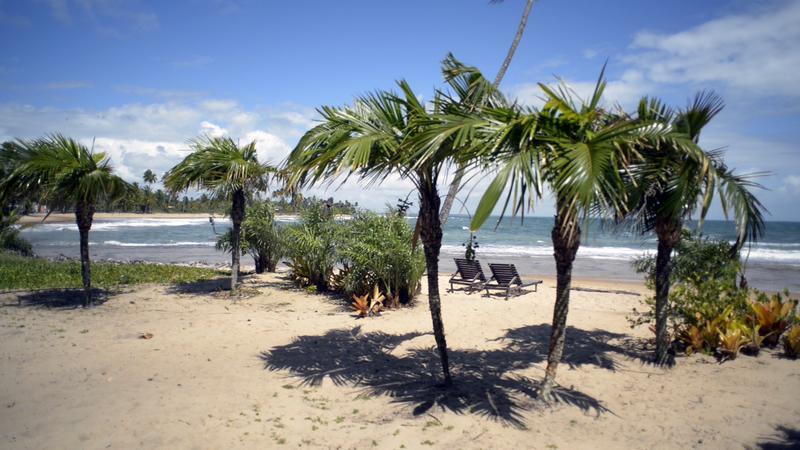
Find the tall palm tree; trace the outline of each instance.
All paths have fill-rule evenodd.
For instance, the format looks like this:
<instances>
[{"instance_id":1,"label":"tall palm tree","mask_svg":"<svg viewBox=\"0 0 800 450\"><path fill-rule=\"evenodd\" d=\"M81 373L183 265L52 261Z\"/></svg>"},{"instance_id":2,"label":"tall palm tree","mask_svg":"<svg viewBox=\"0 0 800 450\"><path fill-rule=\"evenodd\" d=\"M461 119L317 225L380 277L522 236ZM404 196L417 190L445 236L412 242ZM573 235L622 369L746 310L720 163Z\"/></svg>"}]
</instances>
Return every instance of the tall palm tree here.
<instances>
[{"instance_id":1,"label":"tall palm tree","mask_svg":"<svg viewBox=\"0 0 800 450\"><path fill-rule=\"evenodd\" d=\"M678 245L684 224L700 207L699 218L701 225L717 192L727 218L728 210L733 212L738 234L734 249L738 251L745 242L757 240L764 232L763 214L764 207L749 190L757 186L750 177L737 175L726 167L719 151L706 152L697 146L702 129L725 107L722 99L712 91L698 93L688 107L676 112L657 99L645 98L639 102L638 120L655 124L672 133L664 137L643 141L635 146L637 157L630 172L633 176L631 191L632 211L639 227L645 232L655 231L658 241L655 277L656 352L654 360L657 365L669 362L670 337L667 328L672 250ZM680 145L681 140L688 141L693 145Z\"/></svg>"},{"instance_id":2,"label":"tall palm tree","mask_svg":"<svg viewBox=\"0 0 800 450\"><path fill-rule=\"evenodd\" d=\"M451 139L434 150L419 153L413 143L416 135L422 132L429 121L429 112L405 81L399 81L400 94L382 91L357 98L352 106L320 108L322 123L305 134L287 160L287 168L293 175L293 184L310 185L321 182L333 183L339 176L349 177L354 175L368 183L378 183L392 174L413 182L419 197L418 228L426 260L429 305L434 333L441 361L445 385L452 384L444 327L441 314L441 305L438 282L438 262L443 232L439 217L440 199L437 185L441 173L456 152ZM454 92L453 96L439 91L432 102L433 111L441 111L462 101L472 101L491 92L491 85L475 69L464 66L450 55L443 64L445 78Z\"/></svg>"},{"instance_id":3,"label":"tall palm tree","mask_svg":"<svg viewBox=\"0 0 800 450\"><path fill-rule=\"evenodd\" d=\"M8 155L15 163L15 168L0 184L0 192L4 198L15 193L38 194L44 203L51 207L63 207L70 206L74 208L80 239L81 270L85 296L83 305L88 306L91 302L91 281L89 247L89 235L97 203L100 198L118 198L127 192L129 185L114 173L108 158L101 152L96 153L74 140L57 134L45 138L19 142L16 151Z\"/></svg>"},{"instance_id":4,"label":"tall palm tree","mask_svg":"<svg viewBox=\"0 0 800 450\"><path fill-rule=\"evenodd\" d=\"M495 90L497 90L508 69L526 28L528 18L535 0L527 0L525 8L519 22L515 36L504 60L495 78L493 85ZM443 226L447 221L456 196L461 189L466 167L459 165L449 188L441 209L440 218ZM492 3L499 3L504 0L492 0Z\"/></svg>"},{"instance_id":5,"label":"tall palm tree","mask_svg":"<svg viewBox=\"0 0 800 450\"><path fill-rule=\"evenodd\" d=\"M230 137L213 137L204 136L189 142L192 152L164 175L165 186L174 193L192 188L210 191L218 198L228 198L232 201L230 214L232 225L231 250L232 258L231 281L231 293L237 293L241 250L241 225L245 217L245 203L247 195L266 188L271 168L259 162L257 158L255 140L241 147Z\"/></svg>"},{"instance_id":6,"label":"tall palm tree","mask_svg":"<svg viewBox=\"0 0 800 450\"><path fill-rule=\"evenodd\" d=\"M152 184L156 182L157 180L157 176L152 170L148 169L143 173L143 181L147 184Z\"/></svg>"},{"instance_id":7,"label":"tall palm tree","mask_svg":"<svg viewBox=\"0 0 800 450\"><path fill-rule=\"evenodd\" d=\"M548 100L542 111L516 105L478 108L473 112L437 116L439 123L428 128L425 145L435 149L437 139L447 136L456 136L463 150L460 155L478 162L485 159L498 173L483 195L473 217L471 228L475 231L483 225L507 190L503 216L510 203L515 214L535 205L547 186L556 198L555 223L551 233L557 274L557 288L545 378L542 384L542 395L546 398L554 385L557 368L563 353L570 292L572 265L580 244L580 222L591 213L620 217L626 212L626 198L620 171L626 161L625 143L634 142L645 127L631 121L612 116L599 106L606 83L601 73L592 96L586 101L580 101L565 84L554 88L539 84Z\"/></svg>"}]
</instances>

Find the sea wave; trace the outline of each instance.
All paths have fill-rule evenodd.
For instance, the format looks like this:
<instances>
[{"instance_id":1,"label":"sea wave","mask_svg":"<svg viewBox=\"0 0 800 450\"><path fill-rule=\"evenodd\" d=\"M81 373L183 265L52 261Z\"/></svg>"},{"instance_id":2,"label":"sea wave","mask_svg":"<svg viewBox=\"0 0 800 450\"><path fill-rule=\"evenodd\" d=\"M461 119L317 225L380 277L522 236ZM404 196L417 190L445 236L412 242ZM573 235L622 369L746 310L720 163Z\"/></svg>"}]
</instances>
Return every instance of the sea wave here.
<instances>
[{"instance_id":1,"label":"sea wave","mask_svg":"<svg viewBox=\"0 0 800 450\"><path fill-rule=\"evenodd\" d=\"M215 242L206 242L186 241L162 243L144 243L122 242L114 240L106 240L100 245L126 247L199 247L213 247Z\"/></svg>"},{"instance_id":2,"label":"sea wave","mask_svg":"<svg viewBox=\"0 0 800 450\"><path fill-rule=\"evenodd\" d=\"M209 225L208 219L196 219L133 219L127 220L97 221L92 224L91 231L111 231L123 228L143 228ZM73 223L55 223L49 224L45 224L37 225L26 230L30 232L64 231L77 230L77 225ZM225 218L214 218L216 224L225 224L229 223L229 219Z\"/></svg>"},{"instance_id":3,"label":"sea wave","mask_svg":"<svg viewBox=\"0 0 800 450\"><path fill-rule=\"evenodd\" d=\"M578 253L578 257L602 260L616 260L629 261L637 257L648 254L655 255L655 249L647 248L619 247L611 246L580 246ZM500 257L505 256L552 257L553 253L553 246L532 246L483 244L477 250L478 255L496 256ZM800 264L800 248L794 250L757 247L743 253L742 257L747 257L749 261L773 262L777 263ZM452 245L442 245L442 251L448 254L456 254L463 253L465 247Z\"/></svg>"}]
</instances>

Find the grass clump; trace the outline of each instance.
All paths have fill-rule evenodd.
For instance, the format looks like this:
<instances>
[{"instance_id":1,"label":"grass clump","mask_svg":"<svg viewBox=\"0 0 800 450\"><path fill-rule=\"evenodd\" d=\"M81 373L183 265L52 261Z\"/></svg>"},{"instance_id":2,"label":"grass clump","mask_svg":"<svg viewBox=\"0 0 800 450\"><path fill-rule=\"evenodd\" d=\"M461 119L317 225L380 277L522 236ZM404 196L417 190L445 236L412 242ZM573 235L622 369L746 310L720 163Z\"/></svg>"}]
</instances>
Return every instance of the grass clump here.
<instances>
[{"instance_id":1,"label":"grass clump","mask_svg":"<svg viewBox=\"0 0 800 450\"><path fill-rule=\"evenodd\" d=\"M26 257L0 252L0 290L25 289L65 289L82 287L80 261L52 261L44 259ZM94 285L101 288L108 288L129 285L152 283L181 284L211 279L220 275L217 271L210 269L179 266L142 263L118 263L100 262L92 264L92 277Z\"/></svg>"}]
</instances>

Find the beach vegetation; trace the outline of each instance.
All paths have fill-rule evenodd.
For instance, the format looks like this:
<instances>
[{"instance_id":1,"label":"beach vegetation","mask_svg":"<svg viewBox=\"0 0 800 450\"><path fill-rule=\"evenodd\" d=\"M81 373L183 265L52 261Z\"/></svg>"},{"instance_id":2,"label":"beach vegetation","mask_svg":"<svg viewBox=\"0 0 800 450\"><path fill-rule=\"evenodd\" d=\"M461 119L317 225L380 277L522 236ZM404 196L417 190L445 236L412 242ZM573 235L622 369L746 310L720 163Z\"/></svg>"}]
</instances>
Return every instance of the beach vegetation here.
<instances>
[{"instance_id":1,"label":"beach vegetation","mask_svg":"<svg viewBox=\"0 0 800 450\"><path fill-rule=\"evenodd\" d=\"M764 340L764 344L768 346L774 346L778 344L781 335L790 325L796 313L797 305L798 301L790 298L788 292L783 293L776 293L769 297L763 293L759 293L757 297L750 305L752 312L752 319L753 323L759 326L759 331Z\"/></svg>"},{"instance_id":2,"label":"beach vegetation","mask_svg":"<svg viewBox=\"0 0 800 450\"><path fill-rule=\"evenodd\" d=\"M231 202L230 215L232 225L230 242L231 264L231 294L236 293L238 288L241 248L241 230L245 215L245 203L248 196L257 191L266 189L272 168L259 162L257 158L255 140L241 147L231 137L215 137L203 136L190 141L191 153L164 175L164 185L173 193L195 188L211 192L218 198L225 198Z\"/></svg>"},{"instance_id":3,"label":"beach vegetation","mask_svg":"<svg viewBox=\"0 0 800 450\"><path fill-rule=\"evenodd\" d=\"M24 257L7 253L0 253L0 289L10 290L73 289L83 287L80 260L55 261L39 258ZM152 283L159 284L182 284L212 279L221 275L214 269L172 265L141 263L128 263L96 262L92 265L92 284L104 290L121 286Z\"/></svg>"},{"instance_id":4,"label":"beach vegetation","mask_svg":"<svg viewBox=\"0 0 800 450\"><path fill-rule=\"evenodd\" d=\"M784 351L787 356L791 358L796 358L800 357L800 323L798 323L789 328L785 335L783 337L783 345Z\"/></svg>"},{"instance_id":5,"label":"beach vegetation","mask_svg":"<svg viewBox=\"0 0 800 450\"><path fill-rule=\"evenodd\" d=\"M688 107L678 110L672 109L656 98L643 98L639 103L636 120L666 133L648 133L633 145L627 172L630 176L628 187L629 217L633 217L638 227L644 232L654 231L658 240L658 248L653 269L655 293L654 309L656 336L654 362L665 365L669 359L671 341L668 326L670 311L670 288L673 281L671 257L673 251L680 242L684 223L696 214L701 227L716 194L719 199L726 217L731 213L737 227L737 239L730 252L734 255L748 242L755 242L764 233L763 206L750 190L761 187L753 181L754 175L745 176L736 174L725 165L720 151L706 151L698 146L701 132L725 107L721 97L710 91L697 93ZM687 271L701 278L703 272L697 272L687 264Z\"/></svg>"},{"instance_id":6,"label":"beach vegetation","mask_svg":"<svg viewBox=\"0 0 800 450\"><path fill-rule=\"evenodd\" d=\"M0 251L10 252L26 256L33 256L33 251L30 242L20 236L20 232L16 224L18 220L18 216L14 210L6 214L0 211Z\"/></svg>"},{"instance_id":7,"label":"beach vegetation","mask_svg":"<svg viewBox=\"0 0 800 450\"><path fill-rule=\"evenodd\" d=\"M317 291L327 291L337 262L337 225L332 213L320 205L314 205L301 213L300 223L284 227L281 231L290 269L289 275L299 287L314 286Z\"/></svg>"},{"instance_id":8,"label":"beach vegetation","mask_svg":"<svg viewBox=\"0 0 800 450\"><path fill-rule=\"evenodd\" d=\"M95 152L77 141L58 134L43 138L18 142L10 151L4 153L4 160L13 161L13 170L0 183L0 198L11 198L21 195L38 198L40 202L54 208L73 207L79 232L80 244L81 273L84 290L84 305L88 307L91 302L91 271L89 249L89 234L98 202L102 199L117 200L128 192L130 185L115 174L108 158L104 152Z\"/></svg>"},{"instance_id":9,"label":"beach vegetation","mask_svg":"<svg viewBox=\"0 0 800 450\"><path fill-rule=\"evenodd\" d=\"M371 292L360 296L353 294L352 299L353 297L352 307L357 314L361 318L374 315L379 315L384 305L384 301L386 298L376 284Z\"/></svg>"},{"instance_id":10,"label":"beach vegetation","mask_svg":"<svg viewBox=\"0 0 800 450\"><path fill-rule=\"evenodd\" d=\"M539 83L546 103L541 110L510 104L483 105L453 114L440 114L428 135L428 145L435 146L446 137L454 137L464 157L471 158L475 169L495 172L494 179L483 194L472 219L471 230L477 230L485 223L505 194L501 219L509 207L515 215L534 208L547 188L556 199L556 215L552 233L557 276L556 297L546 370L542 393L546 397L554 385L558 365L564 352L564 348L573 261L580 246L581 222L592 215L620 218L625 211L625 187L620 174L625 162L625 147L647 131L643 125L610 113L600 105L606 84L602 71L593 91L588 99L580 99L564 82L554 86Z\"/></svg>"},{"instance_id":11,"label":"beach vegetation","mask_svg":"<svg viewBox=\"0 0 800 450\"><path fill-rule=\"evenodd\" d=\"M413 232L406 219L393 211L389 211L385 216L370 212L361 212L345 223L341 224L337 240L337 256L342 269L334 278L336 289L349 296L368 292L374 286L378 286L388 299L387 305L408 303L416 293L425 268L425 261L421 249L413 247L411 243Z\"/></svg>"},{"instance_id":12,"label":"beach vegetation","mask_svg":"<svg viewBox=\"0 0 800 450\"><path fill-rule=\"evenodd\" d=\"M275 219L275 208L270 202L262 201L256 201L247 207L246 217L242 223L242 234L241 251L250 255L254 259L256 273L275 272L278 264L286 252L283 234ZM216 248L225 252L231 252L233 234L232 230L228 230L217 239Z\"/></svg>"},{"instance_id":13,"label":"beach vegetation","mask_svg":"<svg viewBox=\"0 0 800 450\"><path fill-rule=\"evenodd\" d=\"M465 66L449 55L441 65L445 80L452 92L436 92L432 102L424 104L406 81L398 81L400 92L380 91L359 97L352 105L340 107L323 107L318 109L323 121L305 134L287 159L287 171L291 173L289 185L306 186L322 183L331 183L341 176L356 176L368 184L379 183L391 175L398 176L413 183L419 197L418 228L425 256L428 282L428 298L435 339L439 353L445 385L449 385L452 381L443 322L438 281L438 262L443 233L440 218L440 196L438 190L440 178L455 160L455 156L463 150L462 141L451 135L433 138L435 145L427 145L424 135L432 123L431 114L450 111L454 113L479 104L491 102L500 98L499 94L477 69Z\"/></svg>"}]
</instances>

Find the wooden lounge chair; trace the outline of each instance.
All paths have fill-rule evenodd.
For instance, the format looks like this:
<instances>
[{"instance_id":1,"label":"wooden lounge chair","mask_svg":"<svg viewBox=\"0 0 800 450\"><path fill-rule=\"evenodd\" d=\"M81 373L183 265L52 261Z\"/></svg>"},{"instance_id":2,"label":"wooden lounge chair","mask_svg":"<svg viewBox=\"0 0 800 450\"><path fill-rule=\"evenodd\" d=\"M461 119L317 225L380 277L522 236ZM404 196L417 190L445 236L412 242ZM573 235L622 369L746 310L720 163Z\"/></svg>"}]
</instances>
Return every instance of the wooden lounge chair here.
<instances>
[{"instance_id":1,"label":"wooden lounge chair","mask_svg":"<svg viewBox=\"0 0 800 450\"><path fill-rule=\"evenodd\" d=\"M469 261L462 258L454 258L458 270L449 279L450 288L449 292L454 292L454 285L456 284L466 286L466 290L470 292L476 289L478 290L482 289L483 285L486 281L486 278L483 272L479 261L477 260Z\"/></svg>"},{"instance_id":2,"label":"wooden lounge chair","mask_svg":"<svg viewBox=\"0 0 800 450\"><path fill-rule=\"evenodd\" d=\"M490 290L498 290L505 291L505 298L508 299L511 294L520 295L524 293L522 288L533 286L535 292L542 280L538 280L523 282L514 264L496 264L490 263L489 265L492 275L489 281L482 286L486 289L486 295L490 296Z\"/></svg>"}]
</instances>

